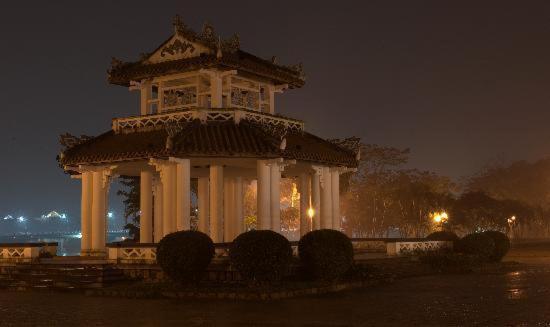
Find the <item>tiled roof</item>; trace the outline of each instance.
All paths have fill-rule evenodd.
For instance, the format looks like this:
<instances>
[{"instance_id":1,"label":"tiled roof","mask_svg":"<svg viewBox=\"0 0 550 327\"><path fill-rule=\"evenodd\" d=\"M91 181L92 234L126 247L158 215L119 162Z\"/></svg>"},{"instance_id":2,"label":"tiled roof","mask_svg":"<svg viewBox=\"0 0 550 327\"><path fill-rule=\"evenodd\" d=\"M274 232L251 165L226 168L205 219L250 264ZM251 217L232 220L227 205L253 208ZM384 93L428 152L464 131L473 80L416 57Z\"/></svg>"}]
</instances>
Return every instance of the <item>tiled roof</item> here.
<instances>
[{"instance_id":1,"label":"tiled roof","mask_svg":"<svg viewBox=\"0 0 550 327\"><path fill-rule=\"evenodd\" d=\"M330 142L305 132L289 132L286 136L286 148L281 150L281 140L260 125L255 124L245 121L236 124L232 121L220 122L210 122L206 125L196 121L181 127L183 128L171 138L167 129L143 130L127 133L117 133L110 131L97 137L86 140L64 151L60 159L62 165L94 164L146 159L154 157L161 158L172 156L179 157L217 157L282 158L325 164L353 167L357 165L355 154Z\"/></svg>"},{"instance_id":2,"label":"tiled roof","mask_svg":"<svg viewBox=\"0 0 550 327\"><path fill-rule=\"evenodd\" d=\"M113 84L128 86L131 80L138 80L170 74L185 72L206 68L235 69L239 70L244 73L261 77L270 80L279 84L287 84L291 87L300 87L304 85L304 79L298 72L287 67L275 64L240 50L230 53L225 53L221 58L217 58L216 55L201 55L196 57L156 63L147 63L143 62L125 63L112 68L109 72L109 82Z\"/></svg>"}]
</instances>

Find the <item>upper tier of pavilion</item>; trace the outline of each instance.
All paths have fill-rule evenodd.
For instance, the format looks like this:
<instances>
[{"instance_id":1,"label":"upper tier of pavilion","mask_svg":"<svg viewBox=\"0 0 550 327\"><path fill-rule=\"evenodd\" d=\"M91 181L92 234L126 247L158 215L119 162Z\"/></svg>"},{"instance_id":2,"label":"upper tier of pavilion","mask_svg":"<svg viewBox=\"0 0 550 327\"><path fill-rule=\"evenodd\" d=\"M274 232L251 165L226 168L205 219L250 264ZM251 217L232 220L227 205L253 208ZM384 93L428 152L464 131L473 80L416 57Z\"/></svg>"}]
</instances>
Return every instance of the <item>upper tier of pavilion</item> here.
<instances>
[{"instance_id":1,"label":"upper tier of pavilion","mask_svg":"<svg viewBox=\"0 0 550 327\"><path fill-rule=\"evenodd\" d=\"M280 158L330 166L353 167L357 165L358 138L328 141L306 132L302 121L275 114L275 94L285 90L303 87L305 80L302 65L286 66L277 63L276 58L265 60L241 50L238 36L223 39L217 35L211 25L205 24L200 34L190 30L177 15L173 22L174 32L168 39L150 53L142 54L140 60L133 62L124 62L114 58L108 73L109 83L124 86L140 93L140 115L113 119L111 130L96 137L75 137L68 134L62 136L63 151L60 156L60 162L68 171L80 165L97 165L149 159L174 157L185 158L256 158L265 159Z\"/></svg>"}]
</instances>

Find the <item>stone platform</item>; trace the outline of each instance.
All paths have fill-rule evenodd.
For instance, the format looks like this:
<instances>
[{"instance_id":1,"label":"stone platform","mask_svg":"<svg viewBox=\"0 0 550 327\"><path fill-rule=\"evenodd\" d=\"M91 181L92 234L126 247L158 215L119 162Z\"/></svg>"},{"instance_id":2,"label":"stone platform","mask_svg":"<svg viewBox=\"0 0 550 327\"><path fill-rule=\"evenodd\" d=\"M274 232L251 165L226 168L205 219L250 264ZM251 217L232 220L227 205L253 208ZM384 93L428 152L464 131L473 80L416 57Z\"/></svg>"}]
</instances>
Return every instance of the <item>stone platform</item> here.
<instances>
[{"instance_id":1,"label":"stone platform","mask_svg":"<svg viewBox=\"0 0 550 327\"><path fill-rule=\"evenodd\" d=\"M0 288L15 290L62 290L66 291L87 289L94 288L100 288L116 282L126 280L124 273L114 265L105 260L88 257L53 257L55 258L43 259L30 263L4 263L0 264Z\"/></svg>"}]
</instances>

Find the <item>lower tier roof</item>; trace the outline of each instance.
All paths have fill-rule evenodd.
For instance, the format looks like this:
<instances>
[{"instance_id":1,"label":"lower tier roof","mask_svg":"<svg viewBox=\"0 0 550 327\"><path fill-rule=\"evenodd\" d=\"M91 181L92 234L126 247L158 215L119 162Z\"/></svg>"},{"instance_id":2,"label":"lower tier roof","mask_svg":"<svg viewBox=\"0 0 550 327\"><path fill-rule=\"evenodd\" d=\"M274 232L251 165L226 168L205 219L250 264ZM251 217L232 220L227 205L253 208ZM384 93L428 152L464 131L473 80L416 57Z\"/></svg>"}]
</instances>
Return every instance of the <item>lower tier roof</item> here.
<instances>
[{"instance_id":1,"label":"lower tier roof","mask_svg":"<svg viewBox=\"0 0 550 327\"><path fill-rule=\"evenodd\" d=\"M178 157L187 158L200 157L245 158L280 158L303 161L334 166L357 167L356 153L343 147L303 131L283 131L271 130L266 126L246 121L242 121L237 124L231 121L201 123L196 120L189 123L161 128L144 128L129 132L121 133L110 131L96 137L86 139L71 145L63 151L59 158L60 164L64 166L69 166L93 164L100 164L156 158Z\"/></svg>"}]
</instances>

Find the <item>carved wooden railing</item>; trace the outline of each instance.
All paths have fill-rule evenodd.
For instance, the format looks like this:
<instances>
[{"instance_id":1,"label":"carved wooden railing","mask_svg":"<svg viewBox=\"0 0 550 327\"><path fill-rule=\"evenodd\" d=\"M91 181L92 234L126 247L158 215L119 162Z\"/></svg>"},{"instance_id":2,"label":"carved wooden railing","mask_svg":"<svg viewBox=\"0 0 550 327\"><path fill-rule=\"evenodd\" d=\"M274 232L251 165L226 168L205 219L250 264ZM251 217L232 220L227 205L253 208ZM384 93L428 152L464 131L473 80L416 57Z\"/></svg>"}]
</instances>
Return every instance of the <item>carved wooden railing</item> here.
<instances>
[{"instance_id":1,"label":"carved wooden railing","mask_svg":"<svg viewBox=\"0 0 550 327\"><path fill-rule=\"evenodd\" d=\"M115 118L112 122L112 128L116 133L129 132L138 129L150 127L152 128L169 124L173 124L190 122L197 119L203 122L226 121L234 120L236 124L243 120L247 120L255 123L268 125L274 127L279 127L296 131L304 131L304 124L302 121L249 110L232 108L230 109L196 109L172 111L158 114L147 115L124 118Z\"/></svg>"}]
</instances>

